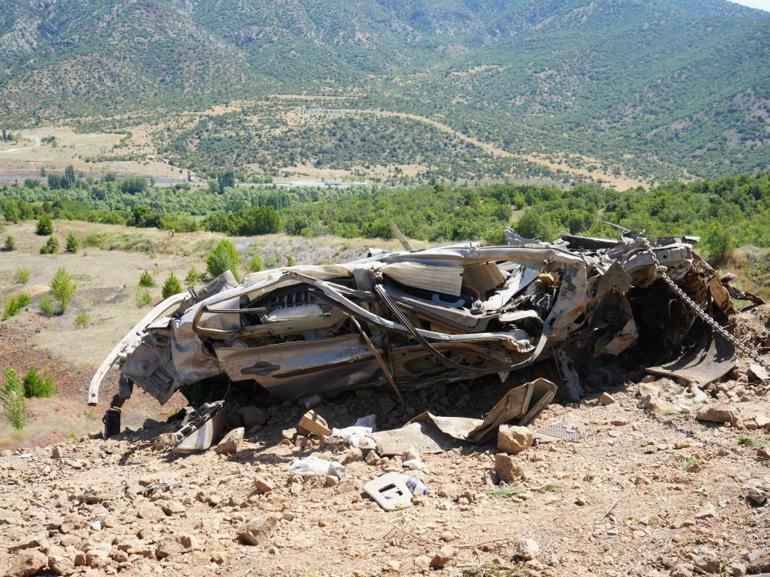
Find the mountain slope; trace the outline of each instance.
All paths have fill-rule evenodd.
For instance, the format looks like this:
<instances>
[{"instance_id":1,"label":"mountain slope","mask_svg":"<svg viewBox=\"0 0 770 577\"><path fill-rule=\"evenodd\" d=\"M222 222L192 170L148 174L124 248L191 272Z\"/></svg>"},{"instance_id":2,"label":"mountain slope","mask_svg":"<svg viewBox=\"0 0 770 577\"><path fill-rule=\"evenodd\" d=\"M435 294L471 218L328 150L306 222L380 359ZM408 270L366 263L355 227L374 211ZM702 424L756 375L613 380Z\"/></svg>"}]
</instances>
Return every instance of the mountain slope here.
<instances>
[{"instance_id":1,"label":"mountain slope","mask_svg":"<svg viewBox=\"0 0 770 577\"><path fill-rule=\"evenodd\" d=\"M663 177L765 168L770 164L770 66L770 15L721 0L394 0L284 0L280 2L237 0L2 0L0 14L0 114L8 124L38 119L163 107L181 108L279 92L366 93L370 104L442 118L456 128L514 150L571 153L629 165L639 173Z\"/></svg>"}]
</instances>

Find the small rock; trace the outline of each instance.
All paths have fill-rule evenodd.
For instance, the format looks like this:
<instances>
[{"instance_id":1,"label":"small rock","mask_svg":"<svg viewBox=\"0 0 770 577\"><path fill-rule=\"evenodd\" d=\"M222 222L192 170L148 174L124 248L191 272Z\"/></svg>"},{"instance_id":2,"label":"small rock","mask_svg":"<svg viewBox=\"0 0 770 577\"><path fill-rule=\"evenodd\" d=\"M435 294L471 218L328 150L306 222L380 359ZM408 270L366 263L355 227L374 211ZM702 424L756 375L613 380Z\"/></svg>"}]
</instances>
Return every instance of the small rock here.
<instances>
[{"instance_id":1,"label":"small rock","mask_svg":"<svg viewBox=\"0 0 770 577\"><path fill-rule=\"evenodd\" d=\"M153 440L152 445L155 450L168 450L173 448L179 443L179 439L177 437L174 433L162 433Z\"/></svg>"},{"instance_id":2,"label":"small rock","mask_svg":"<svg viewBox=\"0 0 770 577\"><path fill-rule=\"evenodd\" d=\"M163 517L163 513L161 509L154 504L150 502L143 502L138 506L137 511L137 516L142 519L150 521L155 521L160 519Z\"/></svg>"},{"instance_id":3,"label":"small rock","mask_svg":"<svg viewBox=\"0 0 770 577\"><path fill-rule=\"evenodd\" d=\"M156 548L155 553L156 558L160 560L183 552L184 548L177 538L173 537L168 537L159 542Z\"/></svg>"},{"instance_id":4,"label":"small rock","mask_svg":"<svg viewBox=\"0 0 770 577\"><path fill-rule=\"evenodd\" d=\"M444 546L434 555L430 562L430 568L435 569L443 569L457 553L454 547L448 546Z\"/></svg>"},{"instance_id":5,"label":"small rock","mask_svg":"<svg viewBox=\"0 0 770 577\"><path fill-rule=\"evenodd\" d=\"M353 462L359 461L363 458L363 454L361 448L353 447L346 451L343 455L341 461L344 466Z\"/></svg>"},{"instance_id":6,"label":"small rock","mask_svg":"<svg viewBox=\"0 0 770 577\"><path fill-rule=\"evenodd\" d=\"M399 561L395 560L389 560L387 563L388 569L396 572L400 570L401 564Z\"/></svg>"},{"instance_id":7,"label":"small rock","mask_svg":"<svg viewBox=\"0 0 770 577\"><path fill-rule=\"evenodd\" d=\"M63 451L59 445L56 445L52 447L51 454L51 458L56 459L62 459L63 457Z\"/></svg>"},{"instance_id":8,"label":"small rock","mask_svg":"<svg viewBox=\"0 0 770 577\"><path fill-rule=\"evenodd\" d=\"M271 492L274 488L273 483L269 480L263 477L256 477L253 483L256 491L260 494L265 494Z\"/></svg>"},{"instance_id":9,"label":"small rock","mask_svg":"<svg viewBox=\"0 0 770 577\"><path fill-rule=\"evenodd\" d=\"M165 514L170 516L172 515L184 513L186 510L185 506L181 502L174 500L170 500L161 503L161 508Z\"/></svg>"},{"instance_id":10,"label":"small rock","mask_svg":"<svg viewBox=\"0 0 770 577\"><path fill-rule=\"evenodd\" d=\"M762 447L758 447L756 451L756 454L759 459L766 460L770 460L770 451L766 448Z\"/></svg>"},{"instance_id":11,"label":"small rock","mask_svg":"<svg viewBox=\"0 0 770 577\"><path fill-rule=\"evenodd\" d=\"M696 569L699 569L703 572L711 574L716 574L720 573L721 561L716 552L708 548L702 548L695 552L692 559L692 562Z\"/></svg>"},{"instance_id":12,"label":"small rock","mask_svg":"<svg viewBox=\"0 0 770 577\"><path fill-rule=\"evenodd\" d=\"M747 499L752 506L759 507L766 505L768 500L768 496L767 492L762 489L758 487L751 487L747 494Z\"/></svg>"},{"instance_id":13,"label":"small rock","mask_svg":"<svg viewBox=\"0 0 770 577\"><path fill-rule=\"evenodd\" d=\"M770 380L770 373L762 366L756 363L751 363L748 368L747 374L752 381L761 383Z\"/></svg>"},{"instance_id":14,"label":"small rock","mask_svg":"<svg viewBox=\"0 0 770 577\"><path fill-rule=\"evenodd\" d=\"M26 550L11 559L10 567L7 567L7 573L3 574L11 576L28 577L39 574L48 568L48 559L47 555L37 550Z\"/></svg>"},{"instance_id":15,"label":"small rock","mask_svg":"<svg viewBox=\"0 0 770 577\"><path fill-rule=\"evenodd\" d=\"M0 526L5 525L19 525L22 523L22 519L20 515L13 511L6 509L0 508Z\"/></svg>"},{"instance_id":16,"label":"small rock","mask_svg":"<svg viewBox=\"0 0 770 577\"><path fill-rule=\"evenodd\" d=\"M611 394L604 392L599 398L599 404L603 405L604 406L608 406L613 404L616 402L614 398Z\"/></svg>"},{"instance_id":17,"label":"small rock","mask_svg":"<svg viewBox=\"0 0 770 577\"><path fill-rule=\"evenodd\" d=\"M615 419L610 422L614 426L627 426L629 423L629 421L624 419Z\"/></svg>"},{"instance_id":18,"label":"small rock","mask_svg":"<svg viewBox=\"0 0 770 577\"><path fill-rule=\"evenodd\" d=\"M705 519L712 518L716 517L716 509L714 505L710 503L707 503L695 514L694 518L700 520Z\"/></svg>"},{"instance_id":19,"label":"small rock","mask_svg":"<svg viewBox=\"0 0 770 577\"><path fill-rule=\"evenodd\" d=\"M256 518L242 525L238 530L238 537L244 544L253 545L265 545L269 543L269 538L275 529L278 523L277 519L273 517Z\"/></svg>"},{"instance_id":20,"label":"small rock","mask_svg":"<svg viewBox=\"0 0 770 577\"><path fill-rule=\"evenodd\" d=\"M747 573L752 574L761 574L770 572L770 548L765 548L761 549L756 549L751 551L746 555L747 567Z\"/></svg>"},{"instance_id":21,"label":"small rock","mask_svg":"<svg viewBox=\"0 0 770 577\"><path fill-rule=\"evenodd\" d=\"M534 539L524 538L518 542L517 549L517 557L527 561L535 559L539 555L540 551L539 545Z\"/></svg>"},{"instance_id":22,"label":"small rock","mask_svg":"<svg viewBox=\"0 0 770 577\"><path fill-rule=\"evenodd\" d=\"M510 455L503 453L497 453L495 456L495 472L499 480L510 483L525 477L525 472L519 463Z\"/></svg>"},{"instance_id":23,"label":"small rock","mask_svg":"<svg viewBox=\"0 0 770 577\"><path fill-rule=\"evenodd\" d=\"M525 450L533 445L534 439L530 430L526 427L501 425L499 428L497 442L497 448L502 451L512 454L517 454Z\"/></svg>"},{"instance_id":24,"label":"small rock","mask_svg":"<svg viewBox=\"0 0 770 577\"><path fill-rule=\"evenodd\" d=\"M244 437L245 431L244 427L239 427L228 432L222 440L216 445L216 452L220 454L233 454L239 452Z\"/></svg>"},{"instance_id":25,"label":"small rock","mask_svg":"<svg viewBox=\"0 0 770 577\"><path fill-rule=\"evenodd\" d=\"M723 404L714 404L701 408L696 415L696 419L700 421L716 423L722 424L726 423L737 424L737 416L734 410L727 405Z\"/></svg>"},{"instance_id":26,"label":"small rock","mask_svg":"<svg viewBox=\"0 0 770 577\"><path fill-rule=\"evenodd\" d=\"M312 434L321 437L326 437L331 436L332 432L327 423L315 410L309 410L301 418L297 427L298 434L308 435Z\"/></svg>"},{"instance_id":27,"label":"small rock","mask_svg":"<svg viewBox=\"0 0 770 577\"><path fill-rule=\"evenodd\" d=\"M247 429L251 429L252 427L264 425L267 420L267 413L261 408L254 406L244 406L239 409L238 412L244 427Z\"/></svg>"}]
</instances>

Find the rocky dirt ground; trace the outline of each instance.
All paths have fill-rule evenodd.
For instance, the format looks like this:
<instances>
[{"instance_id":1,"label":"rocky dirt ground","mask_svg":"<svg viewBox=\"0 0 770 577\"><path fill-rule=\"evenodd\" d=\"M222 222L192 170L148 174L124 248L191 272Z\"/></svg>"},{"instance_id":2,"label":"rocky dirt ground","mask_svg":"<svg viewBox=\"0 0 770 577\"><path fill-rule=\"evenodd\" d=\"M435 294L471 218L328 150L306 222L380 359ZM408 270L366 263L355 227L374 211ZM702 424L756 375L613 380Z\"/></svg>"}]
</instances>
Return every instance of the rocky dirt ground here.
<instances>
[{"instance_id":1,"label":"rocky dirt ground","mask_svg":"<svg viewBox=\"0 0 770 577\"><path fill-rule=\"evenodd\" d=\"M110 440L84 438L52 446L4 451L0 459L0 568L5 575L240 575L338 576L413 575L499 576L624 575L684 577L707 574L740 576L770 572L770 396L743 363L723 381L702 390L647 376L608 391L596 391L579 405L552 404L529 426L533 432L549 424L562 424L581 432L581 440L535 444L509 459L523 477L503 484L495 472L496 445L460 445L445 453L422 456L425 470L406 470L400 457L380 458L376 452L328 445L318 438L295 437L293 428L306 408L291 402L265 410L266 424L251 428L232 453L207 452L184 457L171 455L153 440L172 426L153 422ZM504 389L499 383L475 383L408 393L402 406L387 391L361 392L322 403L316 409L333 427L349 426L358 416L375 413L382 428L397 427L426 407L441 415L480 415ZM387 513L362 492L363 484L387 471L403 472L423 480L430 494L414 497L410 507ZM344 464L350 475L300 478L289 475L290 463L309 454ZM741 329L767 340L768 319L754 316Z\"/></svg>"}]
</instances>

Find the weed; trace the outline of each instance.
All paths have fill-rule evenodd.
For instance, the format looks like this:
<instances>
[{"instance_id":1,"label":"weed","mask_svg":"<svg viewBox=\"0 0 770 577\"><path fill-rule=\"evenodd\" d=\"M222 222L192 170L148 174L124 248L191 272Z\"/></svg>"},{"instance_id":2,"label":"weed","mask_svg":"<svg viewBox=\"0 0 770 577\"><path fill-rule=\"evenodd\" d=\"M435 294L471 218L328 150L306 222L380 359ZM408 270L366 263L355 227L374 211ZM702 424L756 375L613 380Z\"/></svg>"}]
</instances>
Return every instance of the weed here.
<instances>
[{"instance_id":1,"label":"weed","mask_svg":"<svg viewBox=\"0 0 770 577\"><path fill-rule=\"evenodd\" d=\"M88 327L92 323L92 319L87 311L81 310L76 314L74 321L75 328L79 329Z\"/></svg>"},{"instance_id":2,"label":"weed","mask_svg":"<svg viewBox=\"0 0 770 577\"><path fill-rule=\"evenodd\" d=\"M756 439L747 435L740 435L738 438L738 443L742 446L750 448L761 447L767 447L770 443L770 442L764 439Z\"/></svg>"},{"instance_id":3,"label":"weed","mask_svg":"<svg viewBox=\"0 0 770 577\"><path fill-rule=\"evenodd\" d=\"M40 298L39 305L41 311L43 315L47 317L53 317L56 313L56 307L55 302L52 296L47 293Z\"/></svg>"},{"instance_id":4,"label":"weed","mask_svg":"<svg viewBox=\"0 0 770 577\"><path fill-rule=\"evenodd\" d=\"M249 272L259 272L265 270L265 263L260 255L256 254L251 259L249 263Z\"/></svg>"},{"instance_id":5,"label":"weed","mask_svg":"<svg viewBox=\"0 0 770 577\"><path fill-rule=\"evenodd\" d=\"M187 273L185 281L188 285L193 285L196 283L200 282L201 278L201 274L195 268L191 268Z\"/></svg>"},{"instance_id":6,"label":"weed","mask_svg":"<svg viewBox=\"0 0 770 577\"><path fill-rule=\"evenodd\" d=\"M42 375L34 368L30 368L26 373L23 380L24 393L26 397L50 397L56 394L57 390L52 376L48 372Z\"/></svg>"},{"instance_id":7,"label":"weed","mask_svg":"<svg viewBox=\"0 0 770 577\"><path fill-rule=\"evenodd\" d=\"M141 275L138 283L140 287L150 288L154 288L156 286L156 282L154 278L150 272L145 270Z\"/></svg>"},{"instance_id":8,"label":"weed","mask_svg":"<svg viewBox=\"0 0 770 577\"><path fill-rule=\"evenodd\" d=\"M546 484L539 488L539 492L559 492L563 489L563 485L559 483L550 483Z\"/></svg>"},{"instance_id":9,"label":"weed","mask_svg":"<svg viewBox=\"0 0 770 577\"><path fill-rule=\"evenodd\" d=\"M296 258L292 255L288 255L287 258L287 266L292 267L292 266L296 266Z\"/></svg>"},{"instance_id":10,"label":"weed","mask_svg":"<svg viewBox=\"0 0 770 577\"><path fill-rule=\"evenodd\" d=\"M181 293L183 290L181 283L174 273L170 273L164 282L162 289L162 295L164 299L176 294Z\"/></svg>"},{"instance_id":11,"label":"weed","mask_svg":"<svg viewBox=\"0 0 770 577\"><path fill-rule=\"evenodd\" d=\"M150 292L147 288L143 288L137 292L136 299L137 306L140 308L143 308L148 305L152 302L152 296Z\"/></svg>"},{"instance_id":12,"label":"weed","mask_svg":"<svg viewBox=\"0 0 770 577\"><path fill-rule=\"evenodd\" d=\"M27 419L26 402L23 385L18 375L14 369L9 367L4 370L4 385L0 392L0 403L2 403L3 411L5 415L15 429L21 429L27 424Z\"/></svg>"},{"instance_id":13,"label":"weed","mask_svg":"<svg viewBox=\"0 0 770 577\"><path fill-rule=\"evenodd\" d=\"M31 274L29 270L25 267L19 267L14 274L14 282L18 284L26 284L30 280Z\"/></svg>"},{"instance_id":14,"label":"weed","mask_svg":"<svg viewBox=\"0 0 770 577\"><path fill-rule=\"evenodd\" d=\"M523 568L521 567L506 567L494 565L481 565L477 567L463 568L462 577L514 577L522 574Z\"/></svg>"},{"instance_id":15,"label":"weed","mask_svg":"<svg viewBox=\"0 0 770 577\"><path fill-rule=\"evenodd\" d=\"M4 252L10 252L16 250L16 241L14 236L8 235L5 240L2 250Z\"/></svg>"},{"instance_id":16,"label":"weed","mask_svg":"<svg viewBox=\"0 0 770 577\"><path fill-rule=\"evenodd\" d=\"M498 487L487 490L485 493L491 497L508 498L515 496L520 493L520 489L515 486L508 486L504 487Z\"/></svg>"},{"instance_id":17,"label":"weed","mask_svg":"<svg viewBox=\"0 0 770 577\"><path fill-rule=\"evenodd\" d=\"M21 293L8 299L5 304L4 307L2 319L4 321L18 314L22 309L30 304L31 298L29 294L25 293Z\"/></svg>"},{"instance_id":18,"label":"weed","mask_svg":"<svg viewBox=\"0 0 770 577\"><path fill-rule=\"evenodd\" d=\"M700 460L696 457L687 457L689 458L684 458L680 464L680 469L687 471L691 471L696 472L700 467Z\"/></svg>"}]
</instances>

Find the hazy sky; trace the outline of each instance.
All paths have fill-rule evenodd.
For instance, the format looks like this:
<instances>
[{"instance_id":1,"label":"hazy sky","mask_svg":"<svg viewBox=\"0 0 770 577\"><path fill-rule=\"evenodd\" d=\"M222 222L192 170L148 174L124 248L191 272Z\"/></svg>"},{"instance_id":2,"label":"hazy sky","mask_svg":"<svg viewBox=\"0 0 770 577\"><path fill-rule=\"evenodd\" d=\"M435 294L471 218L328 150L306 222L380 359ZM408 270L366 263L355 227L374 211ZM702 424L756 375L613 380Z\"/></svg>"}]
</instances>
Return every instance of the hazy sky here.
<instances>
[{"instance_id":1,"label":"hazy sky","mask_svg":"<svg viewBox=\"0 0 770 577\"><path fill-rule=\"evenodd\" d=\"M754 8L770 11L770 0L730 0L736 3L740 4Z\"/></svg>"}]
</instances>

